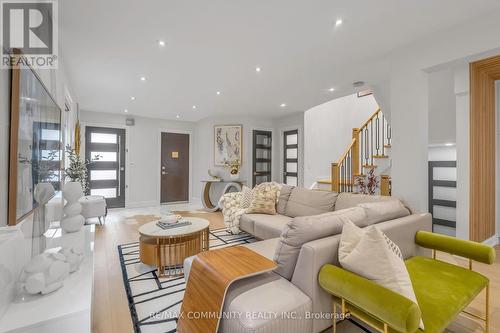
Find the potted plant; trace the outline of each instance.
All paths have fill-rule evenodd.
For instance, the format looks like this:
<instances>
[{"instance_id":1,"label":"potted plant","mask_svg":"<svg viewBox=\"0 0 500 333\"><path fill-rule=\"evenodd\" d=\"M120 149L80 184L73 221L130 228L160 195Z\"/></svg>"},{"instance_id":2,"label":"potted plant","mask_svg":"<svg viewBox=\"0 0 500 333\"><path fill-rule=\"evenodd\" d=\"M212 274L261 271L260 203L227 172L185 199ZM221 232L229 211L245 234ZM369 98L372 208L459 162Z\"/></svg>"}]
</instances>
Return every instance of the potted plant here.
<instances>
[{"instance_id":1,"label":"potted plant","mask_svg":"<svg viewBox=\"0 0 500 333\"><path fill-rule=\"evenodd\" d=\"M82 159L78 153L70 145L66 145L65 150L66 154L69 160L69 166L64 169L65 175L69 178L71 182L79 182L81 185L84 193L88 195L89 193L87 167L88 163L89 165L91 161ZM93 159L98 160L101 156L97 155Z\"/></svg>"},{"instance_id":2,"label":"potted plant","mask_svg":"<svg viewBox=\"0 0 500 333\"><path fill-rule=\"evenodd\" d=\"M357 176L355 180L355 184L359 187L359 192L363 194L374 195L376 194L376 190L379 186L379 177L376 176L374 172L375 171L372 167L368 173L367 175L361 176Z\"/></svg>"},{"instance_id":3,"label":"potted plant","mask_svg":"<svg viewBox=\"0 0 500 333\"><path fill-rule=\"evenodd\" d=\"M235 159L231 161L226 161L224 164L225 167L229 168L230 172L230 178L234 180L238 179L239 177L239 173L241 166L240 160L239 159Z\"/></svg>"}]
</instances>

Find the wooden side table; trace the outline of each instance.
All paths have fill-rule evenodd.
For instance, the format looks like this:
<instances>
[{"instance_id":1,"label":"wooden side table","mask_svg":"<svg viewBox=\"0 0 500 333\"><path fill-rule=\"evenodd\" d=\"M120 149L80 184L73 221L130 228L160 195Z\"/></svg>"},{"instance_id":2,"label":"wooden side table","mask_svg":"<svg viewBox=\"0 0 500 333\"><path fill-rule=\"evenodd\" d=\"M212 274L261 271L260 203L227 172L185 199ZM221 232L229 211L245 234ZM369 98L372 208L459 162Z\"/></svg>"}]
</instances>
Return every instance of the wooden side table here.
<instances>
[{"instance_id":1,"label":"wooden side table","mask_svg":"<svg viewBox=\"0 0 500 333\"><path fill-rule=\"evenodd\" d=\"M204 252L197 255L192 264L177 326L178 333L216 333L218 329L225 296L228 288L234 281L270 271L278 267L274 262L243 246L237 246Z\"/></svg>"},{"instance_id":2,"label":"wooden side table","mask_svg":"<svg viewBox=\"0 0 500 333\"><path fill-rule=\"evenodd\" d=\"M140 238L140 260L147 265L156 265L158 276L163 277L183 276L183 262L185 258L189 257L208 250L209 246L209 221L201 218L189 217L182 220L191 222L191 225L168 229L163 229L157 226L155 221L145 224L139 228Z\"/></svg>"}]
</instances>

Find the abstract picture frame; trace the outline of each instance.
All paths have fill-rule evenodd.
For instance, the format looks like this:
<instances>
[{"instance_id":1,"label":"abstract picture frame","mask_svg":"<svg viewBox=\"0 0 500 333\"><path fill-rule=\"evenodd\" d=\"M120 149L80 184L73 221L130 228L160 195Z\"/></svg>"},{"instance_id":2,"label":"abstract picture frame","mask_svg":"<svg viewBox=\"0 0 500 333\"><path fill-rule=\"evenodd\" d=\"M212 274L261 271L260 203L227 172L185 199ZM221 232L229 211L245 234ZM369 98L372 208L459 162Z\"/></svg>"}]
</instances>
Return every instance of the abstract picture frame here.
<instances>
[{"instance_id":1,"label":"abstract picture frame","mask_svg":"<svg viewBox=\"0 0 500 333\"><path fill-rule=\"evenodd\" d=\"M242 159L242 150L243 144L242 129L243 131L242 125L214 125L214 165L219 166L224 166L228 162L238 159L241 165Z\"/></svg>"}]
</instances>

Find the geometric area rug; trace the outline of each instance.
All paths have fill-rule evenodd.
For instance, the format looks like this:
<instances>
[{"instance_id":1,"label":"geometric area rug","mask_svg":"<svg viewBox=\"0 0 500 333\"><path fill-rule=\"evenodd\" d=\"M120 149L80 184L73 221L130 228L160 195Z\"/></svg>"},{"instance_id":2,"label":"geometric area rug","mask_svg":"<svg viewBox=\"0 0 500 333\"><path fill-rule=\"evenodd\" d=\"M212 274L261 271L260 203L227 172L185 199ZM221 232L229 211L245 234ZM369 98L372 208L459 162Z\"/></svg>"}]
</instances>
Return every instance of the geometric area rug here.
<instances>
[{"instance_id":1,"label":"geometric area rug","mask_svg":"<svg viewBox=\"0 0 500 333\"><path fill-rule=\"evenodd\" d=\"M139 242L119 245L118 249L123 278L135 333L154 333L158 332L167 333L176 332L177 317L180 310L186 283L184 277L164 278L158 277L154 266L149 266L142 263L139 258ZM258 240L251 235L244 232L234 236L224 229L210 231L209 249L213 249L250 243Z\"/></svg>"}]
</instances>

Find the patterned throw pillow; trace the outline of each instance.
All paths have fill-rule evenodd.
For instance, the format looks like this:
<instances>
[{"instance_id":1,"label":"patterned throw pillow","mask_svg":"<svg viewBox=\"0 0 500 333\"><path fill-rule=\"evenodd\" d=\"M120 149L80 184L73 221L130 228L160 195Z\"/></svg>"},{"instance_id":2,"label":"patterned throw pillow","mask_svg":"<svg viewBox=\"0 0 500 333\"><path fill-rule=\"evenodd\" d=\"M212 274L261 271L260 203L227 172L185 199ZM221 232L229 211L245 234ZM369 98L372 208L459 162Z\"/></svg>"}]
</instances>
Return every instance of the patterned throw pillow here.
<instances>
[{"instance_id":1,"label":"patterned throw pillow","mask_svg":"<svg viewBox=\"0 0 500 333\"><path fill-rule=\"evenodd\" d=\"M250 207L252 200L253 194L252 189L244 185L241 192L241 203L240 201L241 208L247 209L246 208Z\"/></svg>"},{"instance_id":2,"label":"patterned throw pillow","mask_svg":"<svg viewBox=\"0 0 500 333\"><path fill-rule=\"evenodd\" d=\"M251 202L250 207L247 208L246 213L259 213L263 214L276 215L276 207L277 195L280 188L279 184L274 182L268 183L262 183L257 186L252 190L253 194Z\"/></svg>"}]
</instances>

